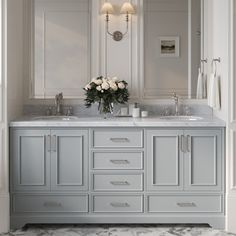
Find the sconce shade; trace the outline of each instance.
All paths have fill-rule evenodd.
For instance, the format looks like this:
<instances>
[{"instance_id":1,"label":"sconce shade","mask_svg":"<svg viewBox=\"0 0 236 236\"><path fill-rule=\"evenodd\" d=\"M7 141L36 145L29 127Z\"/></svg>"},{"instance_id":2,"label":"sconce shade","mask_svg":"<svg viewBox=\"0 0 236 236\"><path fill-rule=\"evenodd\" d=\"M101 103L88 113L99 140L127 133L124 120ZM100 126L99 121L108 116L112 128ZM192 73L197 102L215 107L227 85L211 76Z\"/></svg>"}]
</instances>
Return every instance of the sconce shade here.
<instances>
[{"instance_id":1,"label":"sconce shade","mask_svg":"<svg viewBox=\"0 0 236 236\"><path fill-rule=\"evenodd\" d=\"M126 2L122 5L120 13L123 14L135 14L135 10L133 6L130 2Z\"/></svg>"},{"instance_id":2,"label":"sconce shade","mask_svg":"<svg viewBox=\"0 0 236 236\"><path fill-rule=\"evenodd\" d=\"M114 13L114 9L111 3L107 2L105 2L102 7L101 10L101 14L113 14Z\"/></svg>"}]
</instances>

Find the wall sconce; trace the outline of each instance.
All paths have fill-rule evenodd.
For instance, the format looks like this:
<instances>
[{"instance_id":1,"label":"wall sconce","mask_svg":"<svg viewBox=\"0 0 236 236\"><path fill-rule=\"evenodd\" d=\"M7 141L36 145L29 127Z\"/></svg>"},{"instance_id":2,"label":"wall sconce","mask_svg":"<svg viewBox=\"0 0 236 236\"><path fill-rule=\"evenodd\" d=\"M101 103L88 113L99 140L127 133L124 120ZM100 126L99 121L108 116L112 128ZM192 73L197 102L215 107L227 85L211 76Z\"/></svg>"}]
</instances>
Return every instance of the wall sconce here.
<instances>
[{"instance_id":1,"label":"wall sconce","mask_svg":"<svg viewBox=\"0 0 236 236\"><path fill-rule=\"evenodd\" d=\"M125 2L122 6L120 12L120 14L126 14L126 23L127 25L125 34L120 31L116 31L112 33L109 30L109 16L110 14L114 14L114 9L111 3L105 2L102 7L101 9L101 13L104 14L106 14L106 26L107 34L108 34L116 41L121 41L126 34L128 33L129 23L129 14L135 14L135 11L133 5L129 2Z\"/></svg>"}]
</instances>

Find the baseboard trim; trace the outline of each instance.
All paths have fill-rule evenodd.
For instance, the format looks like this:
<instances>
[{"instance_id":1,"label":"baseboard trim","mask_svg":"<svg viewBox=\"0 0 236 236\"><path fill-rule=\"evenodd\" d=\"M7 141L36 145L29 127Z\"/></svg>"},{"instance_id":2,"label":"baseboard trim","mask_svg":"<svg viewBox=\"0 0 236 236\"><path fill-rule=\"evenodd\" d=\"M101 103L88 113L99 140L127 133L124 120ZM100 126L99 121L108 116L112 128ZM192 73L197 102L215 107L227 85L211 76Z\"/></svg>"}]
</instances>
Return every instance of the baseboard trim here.
<instances>
[{"instance_id":1,"label":"baseboard trim","mask_svg":"<svg viewBox=\"0 0 236 236\"><path fill-rule=\"evenodd\" d=\"M228 232L232 232L235 233L236 231L236 226L235 222L236 216L236 194L234 193L229 193L227 194L226 195L226 210L227 214L226 221L226 229Z\"/></svg>"},{"instance_id":2,"label":"baseboard trim","mask_svg":"<svg viewBox=\"0 0 236 236\"><path fill-rule=\"evenodd\" d=\"M5 233L9 232L10 226L10 198L8 193L0 193L0 225L0 233Z\"/></svg>"}]
</instances>

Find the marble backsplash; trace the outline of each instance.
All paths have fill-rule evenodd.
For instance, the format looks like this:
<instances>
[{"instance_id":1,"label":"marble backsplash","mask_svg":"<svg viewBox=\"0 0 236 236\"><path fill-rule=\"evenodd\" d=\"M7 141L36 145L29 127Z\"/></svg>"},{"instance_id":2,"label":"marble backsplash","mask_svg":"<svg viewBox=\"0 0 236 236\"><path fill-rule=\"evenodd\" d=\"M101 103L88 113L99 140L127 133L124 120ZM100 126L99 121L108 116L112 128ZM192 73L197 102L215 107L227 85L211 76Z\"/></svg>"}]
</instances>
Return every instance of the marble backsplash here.
<instances>
[{"instance_id":1,"label":"marble backsplash","mask_svg":"<svg viewBox=\"0 0 236 236\"><path fill-rule=\"evenodd\" d=\"M87 108L82 104L78 104L80 105L63 105L63 114L66 115L69 108L72 108L72 114L76 116L83 117L93 117L100 116L98 109L98 105L94 104L91 108ZM180 104L179 109L181 115L199 115L210 116L214 115L212 110L209 106L200 104L191 104L186 105L184 104ZM167 104L147 105L139 104L140 110L143 111L148 111L150 116L170 115L174 114L174 109L175 109L174 105ZM53 104L52 106L46 105L24 105L23 110L23 115L26 116L32 115L37 116L46 115L48 114L48 110L50 109L52 114L55 114L55 107ZM118 115L121 107L125 107L126 105L125 106L115 105L113 114Z\"/></svg>"}]
</instances>

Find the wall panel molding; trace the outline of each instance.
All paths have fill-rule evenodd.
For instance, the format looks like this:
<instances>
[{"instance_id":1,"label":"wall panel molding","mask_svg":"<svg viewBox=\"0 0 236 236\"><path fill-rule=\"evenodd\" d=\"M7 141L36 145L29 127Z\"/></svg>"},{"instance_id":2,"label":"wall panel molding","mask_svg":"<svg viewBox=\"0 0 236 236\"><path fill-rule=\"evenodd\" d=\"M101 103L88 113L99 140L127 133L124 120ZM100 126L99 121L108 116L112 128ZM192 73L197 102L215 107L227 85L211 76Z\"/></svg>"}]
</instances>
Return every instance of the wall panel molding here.
<instances>
[{"instance_id":1,"label":"wall panel molding","mask_svg":"<svg viewBox=\"0 0 236 236\"><path fill-rule=\"evenodd\" d=\"M129 90L131 94L131 98L135 99L139 98L139 62L138 64L139 45L138 43L139 39L138 35L139 29L138 21L140 12L140 4L141 0L131 0L132 3L137 11L136 14L132 15L129 24L129 29L128 34L124 36L122 40L118 42L114 41L111 36L106 33L105 15L99 15L100 21L100 30L99 34L100 40L100 46L101 50L97 64L100 69L99 72L100 75L106 75L106 72L109 77L117 76L119 78L127 81L129 85ZM124 32L126 27L125 19L125 15L111 15L110 18L109 27L111 32L118 30ZM125 0L111 0L110 2L112 3L117 11L117 13ZM102 5L106 1L102 0L99 0L100 4L96 6L99 7L99 11Z\"/></svg>"},{"instance_id":2,"label":"wall panel molding","mask_svg":"<svg viewBox=\"0 0 236 236\"><path fill-rule=\"evenodd\" d=\"M48 1L44 0L40 1L27 1L25 7L28 12L28 18L31 19L31 27L28 22L27 30L31 29L31 52L28 56L31 57L32 66L31 70L30 87L31 98L45 99L46 98L54 98L56 93L63 92L65 98L71 98L82 99L84 95L83 88L90 79L91 75L91 7L91 0L81 0L77 1L73 0L59 1L52 0Z\"/></svg>"},{"instance_id":3,"label":"wall panel molding","mask_svg":"<svg viewBox=\"0 0 236 236\"><path fill-rule=\"evenodd\" d=\"M230 30L230 42L231 40L230 49L230 59L231 63L230 70L230 112L230 120L231 124L236 124L236 106L235 108L236 100L236 92L235 94L236 88L236 83L235 78L236 74L236 70L235 66L236 62L236 51L235 42L234 44L236 37L236 26L235 22L236 18L236 5L234 1L235 0L232 0L230 9L231 7L230 23L231 21Z\"/></svg>"},{"instance_id":4,"label":"wall panel molding","mask_svg":"<svg viewBox=\"0 0 236 236\"><path fill-rule=\"evenodd\" d=\"M229 141L230 143L230 154L229 152L230 160L230 174L229 172L230 178L230 190L235 191L236 191L236 161L235 157L236 151L236 130L231 130L229 135L230 137Z\"/></svg>"},{"instance_id":5,"label":"wall panel molding","mask_svg":"<svg viewBox=\"0 0 236 236\"><path fill-rule=\"evenodd\" d=\"M235 45L236 33L236 26L235 22L236 18L236 7L235 0L231 0L230 3L230 33L229 31L230 39L230 47L229 58L230 64L229 71L230 69L229 75L230 73L229 86L230 93L229 98L230 102L229 109L230 107L229 116L229 130L228 135L229 139L229 174L228 172L229 180L229 187L230 191L236 192L236 106L235 108L236 100L236 80L235 82L236 71L235 67L236 63L236 49Z\"/></svg>"}]
</instances>

